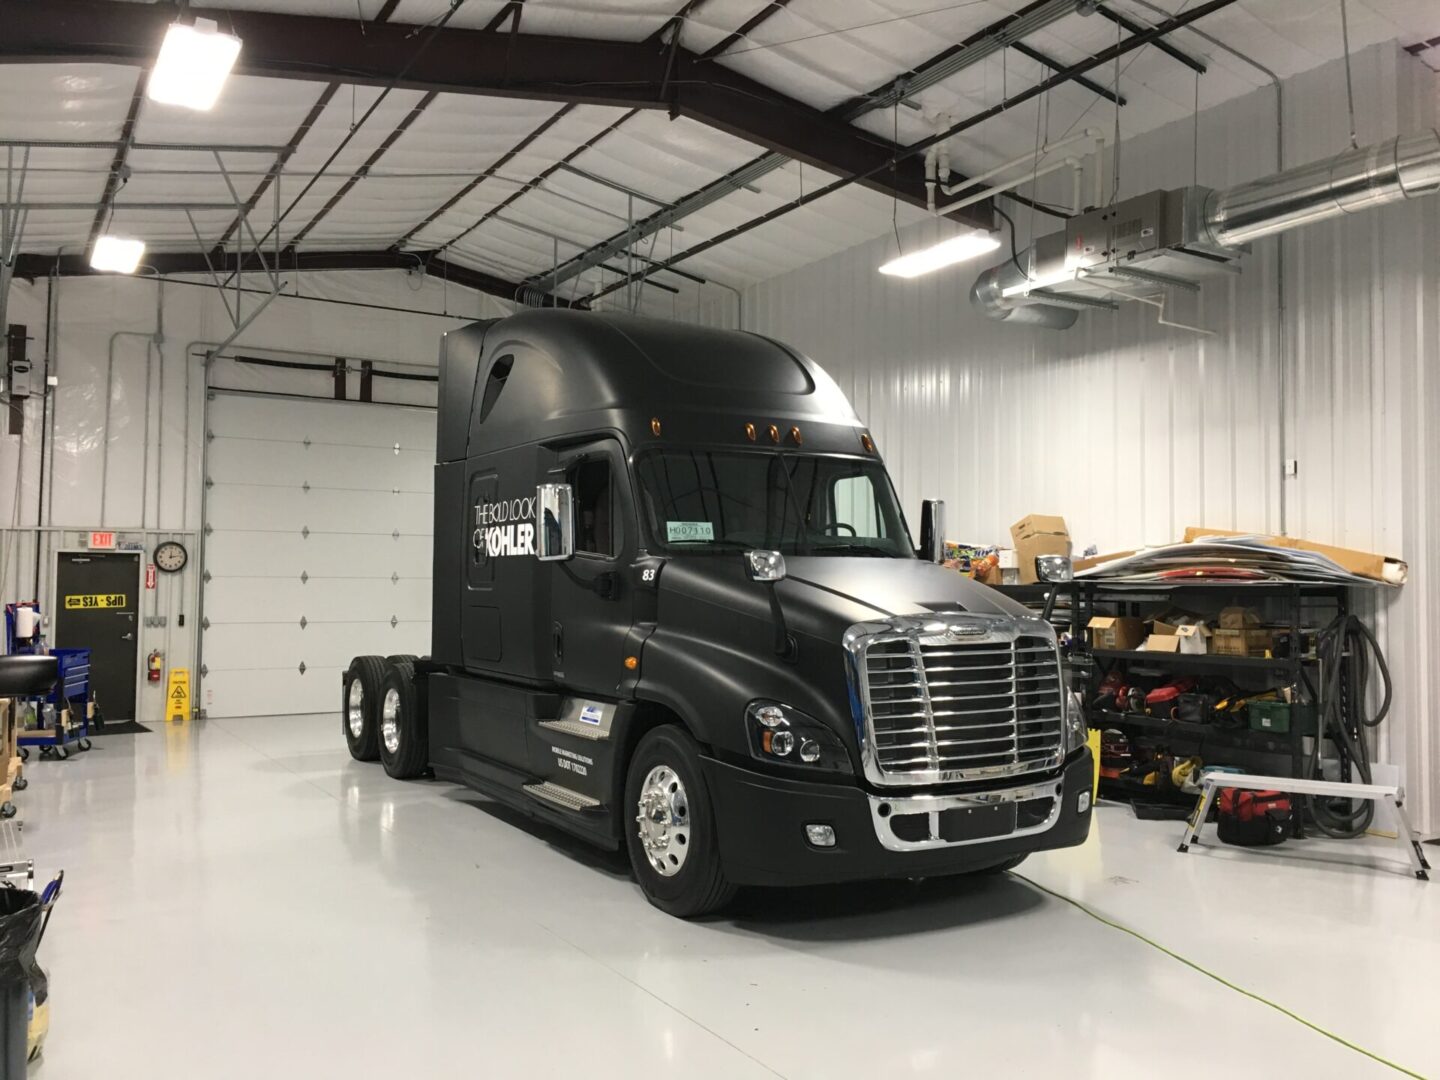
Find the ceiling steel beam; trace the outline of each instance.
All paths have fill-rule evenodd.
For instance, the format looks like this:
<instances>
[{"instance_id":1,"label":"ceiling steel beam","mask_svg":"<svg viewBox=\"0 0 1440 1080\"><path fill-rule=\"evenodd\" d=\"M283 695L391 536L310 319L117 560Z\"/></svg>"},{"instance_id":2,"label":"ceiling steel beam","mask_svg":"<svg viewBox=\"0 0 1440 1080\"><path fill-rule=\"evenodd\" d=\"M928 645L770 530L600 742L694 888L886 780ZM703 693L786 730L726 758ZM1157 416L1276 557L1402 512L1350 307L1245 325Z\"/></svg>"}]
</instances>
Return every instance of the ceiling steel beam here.
<instances>
[{"instance_id":1,"label":"ceiling steel beam","mask_svg":"<svg viewBox=\"0 0 1440 1080\"><path fill-rule=\"evenodd\" d=\"M678 46L671 50L650 42L606 41L444 27L433 34L420 61L414 63L414 27L254 10L212 11L190 7L193 15L217 18L245 41L236 70L248 74L279 78L343 80L362 84L637 108L663 108L838 175L864 172L866 185L915 205L923 204L923 170L917 161L892 170L896 149L891 143ZM0 0L0 62L116 62L148 65L172 8L113 0Z\"/></svg>"},{"instance_id":2,"label":"ceiling steel beam","mask_svg":"<svg viewBox=\"0 0 1440 1080\"><path fill-rule=\"evenodd\" d=\"M300 243L370 171L380 159L420 117L424 111L438 96L438 92L432 91L424 95L377 147L315 214L312 218L291 237L287 246L292 248Z\"/></svg>"},{"instance_id":3,"label":"ceiling steel beam","mask_svg":"<svg viewBox=\"0 0 1440 1080\"><path fill-rule=\"evenodd\" d=\"M1204 74L1208 71L1206 64L1171 44L1162 40L1155 42L1157 48L1199 74ZM1098 5L1094 12L1107 19L1132 34L1144 33L1149 28L1130 18L1103 5Z\"/></svg>"},{"instance_id":4,"label":"ceiling steel beam","mask_svg":"<svg viewBox=\"0 0 1440 1080\"><path fill-rule=\"evenodd\" d=\"M787 7L792 0L771 0L735 31L701 54L703 58L710 59L721 55L741 41L746 39L755 29Z\"/></svg>"},{"instance_id":5,"label":"ceiling steel beam","mask_svg":"<svg viewBox=\"0 0 1440 1080\"><path fill-rule=\"evenodd\" d=\"M150 68L139 71L125 119L122 124L118 146L115 151L110 170L106 178L99 205L92 223L84 250L89 253L94 247L104 225L117 192L125 180L126 161L150 77Z\"/></svg>"},{"instance_id":6,"label":"ceiling steel beam","mask_svg":"<svg viewBox=\"0 0 1440 1080\"><path fill-rule=\"evenodd\" d=\"M1036 0L1019 10L987 25L965 39L870 92L856 96L828 110L827 117L847 126L866 114L895 106L910 96L931 87L1076 11L1079 0ZM745 165L570 260L553 275L532 275L530 282L549 281L556 286L619 255L654 234L713 203L751 185L760 178L786 165L789 159L784 153L772 152L752 160ZM989 228L993 221L988 200L964 209L954 216L967 223ZM905 202L922 205L917 186ZM722 71L720 64L710 64L711 71ZM712 49L701 60L719 55ZM896 167L894 179L905 175ZM923 177L915 177L912 183L923 183Z\"/></svg>"},{"instance_id":7,"label":"ceiling steel beam","mask_svg":"<svg viewBox=\"0 0 1440 1080\"><path fill-rule=\"evenodd\" d=\"M1011 46L1015 51L1040 64L1051 71L1063 70L1066 65L1022 42L1014 42ZM1125 97L1083 75L1075 78L1074 82L1102 98L1120 106L1128 104Z\"/></svg>"},{"instance_id":8,"label":"ceiling steel beam","mask_svg":"<svg viewBox=\"0 0 1440 1080\"><path fill-rule=\"evenodd\" d=\"M979 125L1064 83L1098 68L1120 56L1158 41L1166 35L1234 4L1238 0L1210 0L1161 22L1086 59L1057 72L1052 76L905 149L902 156L913 157L954 136ZM863 179L859 174L842 178L807 193L785 204L659 262L653 267L599 290L591 299L596 299L642 280L650 274L673 266Z\"/></svg>"},{"instance_id":9,"label":"ceiling steel beam","mask_svg":"<svg viewBox=\"0 0 1440 1080\"><path fill-rule=\"evenodd\" d=\"M520 287L518 283L444 259L433 252L360 251L313 251L287 254L280 268L281 273L347 270L406 269L422 268L429 274L454 284L513 301ZM33 280L54 273L59 276L81 276L97 273L90 268L87 254L47 255L30 253L17 256L15 275ZM204 253L198 252L146 252L145 265L163 275L206 274L208 270ZM246 270L261 270L261 265L252 250L245 255ZM553 298L547 298L545 306L559 306Z\"/></svg>"}]
</instances>

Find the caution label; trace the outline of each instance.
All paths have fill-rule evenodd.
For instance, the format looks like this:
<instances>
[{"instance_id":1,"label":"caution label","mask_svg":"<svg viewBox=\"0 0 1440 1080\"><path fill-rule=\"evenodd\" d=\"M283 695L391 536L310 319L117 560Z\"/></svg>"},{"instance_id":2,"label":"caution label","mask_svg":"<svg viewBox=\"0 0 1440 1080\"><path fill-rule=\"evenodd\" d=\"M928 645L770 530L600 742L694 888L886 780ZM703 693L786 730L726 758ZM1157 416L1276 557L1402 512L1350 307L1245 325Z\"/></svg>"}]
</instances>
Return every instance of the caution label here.
<instances>
[{"instance_id":1,"label":"caution label","mask_svg":"<svg viewBox=\"0 0 1440 1080\"><path fill-rule=\"evenodd\" d=\"M72 594L64 596L64 606L65 610L88 609L100 609L123 608L127 606L127 594Z\"/></svg>"},{"instance_id":2,"label":"caution label","mask_svg":"<svg viewBox=\"0 0 1440 1080\"><path fill-rule=\"evenodd\" d=\"M190 705L191 699L189 670L184 668L173 668L169 673L167 685L166 721L185 721L190 719L191 711Z\"/></svg>"}]
</instances>

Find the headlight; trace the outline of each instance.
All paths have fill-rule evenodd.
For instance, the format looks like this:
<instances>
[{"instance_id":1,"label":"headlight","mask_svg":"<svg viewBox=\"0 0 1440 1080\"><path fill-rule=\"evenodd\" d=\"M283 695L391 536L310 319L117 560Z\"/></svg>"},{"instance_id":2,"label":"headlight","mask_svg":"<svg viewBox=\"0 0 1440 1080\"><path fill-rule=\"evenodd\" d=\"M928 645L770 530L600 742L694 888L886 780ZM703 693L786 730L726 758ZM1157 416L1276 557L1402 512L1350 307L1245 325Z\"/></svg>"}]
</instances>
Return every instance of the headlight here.
<instances>
[{"instance_id":1,"label":"headlight","mask_svg":"<svg viewBox=\"0 0 1440 1080\"><path fill-rule=\"evenodd\" d=\"M746 707L746 720L752 756L763 761L809 767L822 770L848 773L852 771L849 756L840 738L829 728L809 715L787 705L767 700L756 700Z\"/></svg>"},{"instance_id":2,"label":"headlight","mask_svg":"<svg viewBox=\"0 0 1440 1080\"><path fill-rule=\"evenodd\" d=\"M1088 726L1085 714L1083 700L1077 691L1069 690L1066 695L1064 722L1065 740L1065 751L1067 755L1086 744L1088 737Z\"/></svg>"}]
</instances>

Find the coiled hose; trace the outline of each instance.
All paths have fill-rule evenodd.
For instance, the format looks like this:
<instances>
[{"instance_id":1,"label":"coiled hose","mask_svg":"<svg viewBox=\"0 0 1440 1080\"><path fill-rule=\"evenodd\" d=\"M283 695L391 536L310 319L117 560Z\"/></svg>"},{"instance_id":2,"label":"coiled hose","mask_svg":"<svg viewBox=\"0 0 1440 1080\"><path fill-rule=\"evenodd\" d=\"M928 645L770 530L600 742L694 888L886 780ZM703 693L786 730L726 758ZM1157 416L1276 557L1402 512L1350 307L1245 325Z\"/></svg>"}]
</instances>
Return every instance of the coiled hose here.
<instances>
[{"instance_id":1,"label":"coiled hose","mask_svg":"<svg viewBox=\"0 0 1440 1080\"><path fill-rule=\"evenodd\" d=\"M1348 761L1361 783L1371 783L1370 757L1363 730L1376 728L1386 719L1392 703L1392 682L1388 667L1374 634L1357 615L1341 615L1322 631L1317 641L1317 653L1322 663L1324 709L1305 772L1308 777L1323 778L1322 743L1327 736L1332 740L1342 761ZM1307 801L1314 824L1324 835L1345 840L1363 835L1374 819L1374 802L1369 800L1350 801L1346 810L1341 802L1311 795ZM1366 701L1372 659L1383 683L1383 697L1373 717L1366 716ZM1356 707L1358 723L1353 730L1344 720L1342 683L1348 680Z\"/></svg>"}]
</instances>

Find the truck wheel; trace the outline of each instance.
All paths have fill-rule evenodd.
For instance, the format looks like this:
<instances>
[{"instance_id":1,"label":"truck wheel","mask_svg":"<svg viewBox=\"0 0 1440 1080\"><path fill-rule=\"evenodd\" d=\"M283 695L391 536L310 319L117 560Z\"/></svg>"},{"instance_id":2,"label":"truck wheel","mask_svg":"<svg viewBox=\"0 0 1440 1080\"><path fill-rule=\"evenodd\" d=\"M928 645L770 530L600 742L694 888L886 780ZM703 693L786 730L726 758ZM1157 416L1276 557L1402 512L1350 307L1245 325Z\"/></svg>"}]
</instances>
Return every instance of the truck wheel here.
<instances>
[{"instance_id":1,"label":"truck wheel","mask_svg":"<svg viewBox=\"0 0 1440 1080\"><path fill-rule=\"evenodd\" d=\"M422 775L428 766L428 725L422 681L417 685L412 664L402 662L389 666L382 684L378 714L379 748L381 760L387 774L398 779L411 779Z\"/></svg>"},{"instance_id":2,"label":"truck wheel","mask_svg":"<svg viewBox=\"0 0 1440 1080\"><path fill-rule=\"evenodd\" d=\"M736 891L724 876L711 800L703 778L697 745L687 732L676 726L662 726L644 734L628 766L622 817L632 869L649 902L662 910L681 919L713 912L728 903Z\"/></svg>"},{"instance_id":3,"label":"truck wheel","mask_svg":"<svg viewBox=\"0 0 1440 1080\"><path fill-rule=\"evenodd\" d=\"M378 656L362 656L354 658L344 677L342 700L342 727L352 759L362 761L373 761L379 757L377 711L386 669L384 660Z\"/></svg>"}]
</instances>

